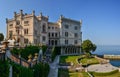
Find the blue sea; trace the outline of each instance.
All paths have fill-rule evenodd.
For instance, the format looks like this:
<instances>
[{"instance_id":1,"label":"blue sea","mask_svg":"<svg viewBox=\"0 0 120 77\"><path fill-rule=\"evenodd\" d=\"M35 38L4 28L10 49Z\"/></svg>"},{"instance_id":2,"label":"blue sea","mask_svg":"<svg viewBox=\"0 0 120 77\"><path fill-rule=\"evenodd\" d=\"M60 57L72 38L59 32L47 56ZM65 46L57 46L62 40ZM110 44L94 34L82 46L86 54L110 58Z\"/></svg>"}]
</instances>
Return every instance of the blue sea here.
<instances>
[{"instance_id":1,"label":"blue sea","mask_svg":"<svg viewBox=\"0 0 120 77\"><path fill-rule=\"evenodd\" d=\"M120 55L120 45L98 45L96 51L92 53L95 54L102 55L106 54L115 55ZM110 63L114 66L120 67L120 60L110 60Z\"/></svg>"}]
</instances>

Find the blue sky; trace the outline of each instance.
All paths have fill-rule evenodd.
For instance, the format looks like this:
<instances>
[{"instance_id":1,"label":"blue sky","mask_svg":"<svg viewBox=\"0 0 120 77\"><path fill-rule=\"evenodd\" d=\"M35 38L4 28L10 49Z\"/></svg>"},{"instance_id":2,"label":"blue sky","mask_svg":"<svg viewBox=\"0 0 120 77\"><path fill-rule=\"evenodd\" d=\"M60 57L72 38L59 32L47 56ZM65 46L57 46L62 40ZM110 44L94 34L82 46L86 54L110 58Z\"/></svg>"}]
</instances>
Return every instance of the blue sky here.
<instances>
[{"instance_id":1,"label":"blue sky","mask_svg":"<svg viewBox=\"0 0 120 77\"><path fill-rule=\"evenodd\" d=\"M44 15L48 15L49 17L49 21L56 22L61 14L66 17L71 18L77 20L83 19L81 20L83 21L82 28L83 36L83 40L88 39L92 40L95 44L100 45L120 45L120 0L0 0L0 32L4 33L5 36L6 34L6 24L5 19L7 18L11 18L13 17L14 11L19 12L20 8L21 9L25 12L23 13L31 13L33 9L34 11L35 9L35 14L38 15L39 15L41 11Z\"/></svg>"}]
</instances>

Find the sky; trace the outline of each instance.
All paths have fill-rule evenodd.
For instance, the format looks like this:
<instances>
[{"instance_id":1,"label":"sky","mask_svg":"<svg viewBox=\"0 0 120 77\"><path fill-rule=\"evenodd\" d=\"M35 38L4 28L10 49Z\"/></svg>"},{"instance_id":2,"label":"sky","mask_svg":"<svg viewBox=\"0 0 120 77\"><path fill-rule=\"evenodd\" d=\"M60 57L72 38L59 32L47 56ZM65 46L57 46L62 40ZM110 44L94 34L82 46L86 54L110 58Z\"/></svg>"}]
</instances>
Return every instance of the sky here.
<instances>
[{"instance_id":1,"label":"sky","mask_svg":"<svg viewBox=\"0 0 120 77\"><path fill-rule=\"evenodd\" d=\"M41 11L43 14L43 15L47 16L48 14L49 18L49 21L54 22L56 22L60 16L61 15L65 16L65 17L80 21L82 18L82 34L83 32L82 39L84 40L89 39L94 43L98 45L120 45L120 0L0 0L0 33L3 33L6 37L6 18L10 19L14 17L14 12L20 13L19 12L21 8L24 12L25 13L31 14L33 10L35 10L35 14L38 15L39 15Z\"/></svg>"}]
</instances>

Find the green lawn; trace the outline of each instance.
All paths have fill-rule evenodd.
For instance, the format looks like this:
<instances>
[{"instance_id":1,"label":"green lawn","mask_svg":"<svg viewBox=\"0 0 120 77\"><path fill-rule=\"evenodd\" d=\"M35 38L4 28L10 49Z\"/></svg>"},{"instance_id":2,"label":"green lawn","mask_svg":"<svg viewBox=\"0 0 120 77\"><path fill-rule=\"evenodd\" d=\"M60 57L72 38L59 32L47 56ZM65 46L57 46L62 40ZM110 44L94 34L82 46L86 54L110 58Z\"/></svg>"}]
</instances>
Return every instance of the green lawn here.
<instances>
[{"instance_id":1,"label":"green lawn","mask_svg":"<svg viewBox=\"0 0 120 77\"><path fill-rule=\"evenodd\" d=\"M78 58L80 58L80 56L61 56L60 58L60 62L58 63L62 63L71 62L74 64L78 64Z\"/></svg>"},{"instance_id":2,"label":"green lawn","mask_svg":"<svg viewBox=\"0 0 120 77\"><path fill-rule=\"evenodd\" d=\"M69 77L85 77L81 74L83 73L73 72L75 73L69 73Z\"/></svg>"},{"instance_id":3,"label":"green lawn","mask_svg":"<svg viewBox=\"0 0 120 77\"><path fill-rule=\"evenodd\" d=\"M82 63L82 65L93 64L98 64L100 62L95 58L84 58L80 60L80 63Z\"/></svg>"},{"instance_id":4,"label":"green lawn","mask_svg":"<svg viewBox=\"0 0 120 77\"><path fill-rule=\"evenodd\" d=\"M70 73L67 69L59 69L58 72L58 77L89 77L87 73L85 72L74 72Z\"/></svg>"}]
</instances>

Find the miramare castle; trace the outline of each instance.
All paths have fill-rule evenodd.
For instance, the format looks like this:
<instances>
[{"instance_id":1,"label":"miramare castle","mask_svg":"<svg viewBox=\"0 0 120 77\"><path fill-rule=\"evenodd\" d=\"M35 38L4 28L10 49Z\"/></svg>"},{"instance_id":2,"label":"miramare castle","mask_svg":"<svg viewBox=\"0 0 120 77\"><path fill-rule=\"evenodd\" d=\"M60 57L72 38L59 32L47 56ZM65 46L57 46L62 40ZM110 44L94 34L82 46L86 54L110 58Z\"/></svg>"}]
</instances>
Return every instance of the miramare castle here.
<instances>
[{"instance_id":1,"label":"miramare castle","mask_svg":"<svg viewBox=\"0 0 120 77\"><path fill-rule=\"evenodd\" d=\"M61 15L57 22L49 22L49 17L47 16L43 16L41 12L40 15L36 16L34 11L30 14L25 13L25 15L21 9L19 13L14 12L14 17L11 19L6 19L7 27L7 39L14 38L19 44L20 45L35 44L35 45L42 44L50 46L61 46L61 54L69 54L69 50L71 50L73 55L73 53L76 54L80 53L81 47L82 38L81 25L82 22L67 18Z\"/></svg>"}]
</instances>

